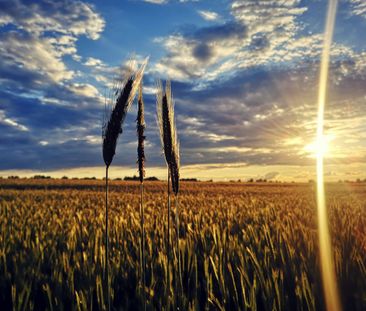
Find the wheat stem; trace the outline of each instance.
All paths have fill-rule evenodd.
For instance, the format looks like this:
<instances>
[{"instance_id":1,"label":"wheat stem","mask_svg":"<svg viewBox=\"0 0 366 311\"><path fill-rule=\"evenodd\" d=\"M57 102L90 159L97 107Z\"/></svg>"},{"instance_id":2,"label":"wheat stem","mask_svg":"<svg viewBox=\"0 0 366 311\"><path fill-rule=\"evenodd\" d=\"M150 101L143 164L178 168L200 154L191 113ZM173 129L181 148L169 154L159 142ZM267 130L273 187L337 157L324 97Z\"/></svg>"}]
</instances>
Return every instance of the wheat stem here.
<instances>
[{"instance_id":1,"label":"wheat stem","mask_svg":"<svg viewBox=\"0 0 366 311\"><path fill-rule=\"evenodd\" d=\"M170 218L171 210L170 212L171 207L170 196L170 172L168 168L168 172L167 191L167 204L168 212L167 227L168 225L167 232L167 281L168 301L167 305L169 311L170 307Z\"/></svg>"},{"instance_id":2,"label":"wheat stem","mask_svg":"<svg viewBox=\"0 0 366 311\"><path fill-rule=\"evenodd\" d=\"M181 266L181 262L179 246L179 200L178 193L175 197L175 205L176 211L175 215L176 227L176 247L177 251L178 269L178 275L177 280L178 285L176 286L176 292L178 292L178 286L179 286L180 295L183 296L183 287L182 283ZM176 297L180 297L177 295L176 293Z\"/></svg>"},{"instance_id":3,"label":"wheat stem","mask_svg":"<svg viewBox=\"0 0 366 311\"><path fill-rule=\"evenodd\" d=\"M142 275L142 282L143 296L143 300L144 310L146 311L146 292L145 294L146 288L146 277L145 268L146 264L145 255L145 243L144 222L144 212L143 199L143 195L144 189L143 182L141 182L140 185L140 210L141 230L141 255Z\"/></svg>"},{"instance_id":4,"label":"wheat stem","mask_svg":"<svg viewBox=\"0 0 366 311\"><path fill-rule=\"evenodd\" d=\"M106 183L105 204L106 202L105 208L106 206L105 213L105 267L106 279L107 299L107 310L110 311L110 299L109 278L109 253L108 232L108 172L109 166L106 166Z\"/></svg>"}]
</instances>

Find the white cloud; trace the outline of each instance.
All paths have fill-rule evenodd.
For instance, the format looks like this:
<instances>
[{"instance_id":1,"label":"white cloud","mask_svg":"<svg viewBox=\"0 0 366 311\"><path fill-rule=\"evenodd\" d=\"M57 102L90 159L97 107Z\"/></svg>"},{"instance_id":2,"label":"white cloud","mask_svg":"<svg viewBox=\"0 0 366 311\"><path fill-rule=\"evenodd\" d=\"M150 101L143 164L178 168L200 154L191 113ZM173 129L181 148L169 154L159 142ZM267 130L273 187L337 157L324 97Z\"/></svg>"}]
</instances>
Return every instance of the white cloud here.
<instances>
[{"instance_id":1,"label":"white cloud","mask_svg":"<svg viewBox=\"0 0 366 311\"><path fill-rule=\"evenodd\" d=\"M198 13L202 18L208 21L214 21L219 19L221 17L215 12L203 10L199 10Z\"/></svg>"},{"instance_id":2,"label":"white cloud","mask_svg":"<svg viewBox=\"0 0 366 311\"><path fill-rule=\"evenodd\" d=\"M97 13L92 5L81 1L63 0L65 1L39 1L32 4L28 4L20 1L5 3L4 8L0 14L0 21L13 24L25 31L37 35L52 31L57 33L75 36L85 35L94 40L98 39L105 26L105 20Z\"/></svg>"},{"instance_id":3,"label":"white cloud","mask_svg":"<svg viewBox=\"0 0 366 311\"><path fill-rule=\"evenodd\" d=\"M364 17L366 18L366 1L362 0L349 0L349 1L351 4L351 8L352 14Z\"/></svg>"},{"instance_id":4,"label":"white cloud","mask_svg":"<svg viewBox=\"0 0 366 311\"><path fill-rule=\"evenodd\" d=\"M45 40L49 42L52 46L59 56L68 55L76 55L77 50L75 45L77 40L77 38L73 36L69 35L61 35L57 37L46 38Z\"/></svg>"},{"instance_id":5,"label":"white cloud","mask_svg":"<svg viewBox=\"0 0 366 311\"><path fill-rule=\"evenodd\" d=\"M246 30L244 26L234 23L226 23L226 24L205 28L199 30L191 36L184 36L179 34L160 39L168 54L155 65L155 70L161 74L166 75L174 79L185 80L200 78L216 69L225 58L232 58L241 48L241 44L246 36Z\"/></svg>"},{"instance_id":6,"label":"white cloud","mask_svg":"<svg viewBox=\"0 0 366 311\"><path fill-rule=\"evenodd\" d=\"M142 0L145 2L156 4L164 4L168 2L167 0Z\"/></svg>"},{"instance_id":7,"label":"white cloud","mask_svg":"<svg viewBox=\"0 0 366 311\"><path fill-rule=\"evenodd\" d=\"M155 4L165 4L169 2L169 0L143 0L141 1ZM200 0L179 0L180 3L193 2L197 2Z\"/></svg>"},{"instance_id":8,"label":"white cloud","mask_svg":"<svg viewBox=\"0 0 366 311\"><path fill-rule=\"evenodd\" d=\"M2 43L0 47L0 69L7 74L2 75L3 80L10 80L14 77L7 73L15 70L22 73L27 81L32 81L28 84L41 89L43 84L46 93L51 83L62 84L71 90L76 94L88 96L96 91L68 85L72 79L78 76L78 72L71 70L64 60L64 56L69 55L76 61L82 61L81 56L77 54L76 41L83 35L93 40L98 39L105 26L105 21L95 9L93 5L77 0L50 1L44 0L31 3L21 1L3 1L0 16L0 25L12 24L12 27L6 28L0 33L0 39ZM98 61L90 58L87 63ZM99 60L99 66L104 65Z\"/></svg>"},{"instance_id":9,"label":"white cloud","mask_svg":"<svg viewBox=\"0 0 366 311\"><path fill-rule=\"evenodd\" d=\"M74 83L70 85L70 90L74 92L75 94L85 96L83 97L87 97L96 98L100 96L100 95L98 91L94 86L90 84Z\"/></svg>"},{"instance_id":10,"label":"white cloud","mask_svg":"<svg viewBox=\"0 0 366 311\"><path fill-rule=\"evenodd\" d=\"M59 49L55 49L52 43L46 38L38 38L25 34L14 32L0 34L0 36L2 43L0 46L0 54L2 58L2 66L6 65L10 67L15 65L23 70L26 69L37 74L39 78L44 77L48 80L56 82L71 79L74 75L73 71L69 70L60 57L64 54ZM3 78L7 78L5 75Z\"/></svg>"},{"instance_id":11,"label":"white cloud","mask_svg":"<svg viewBox=\"0 0 366 311\"><path fill-rule=\"evenodd\" d=\"M12 19L10 16L1 16L0 14L0 26L1 26L11 23Z\"/></svg>"},{"instance_id":12,"label":"white cloud","mask_svg":"<svg viewBox=\"0 0 366 311\"><path fill-rule=\"evenodd\" d=\"M104 66L105 64L99 59L97 59L92 57L88 57L85 63L83 64L90 67L100 66Z\"/></svg>"},{"instance_id":13,"label":"white cloud","mask_svg":"<svg viewBox=\"0 0 366 311\"><path fill-rule=\"evenodd\" d=\"M73 60L77 62L81 62L82 58L82 56L75 54L73 54L72 57Z\"/></svg>"},{"instance_id":14,"label":"white cloud","mask_svg":"<svg viewBox=\"0 0 366 311\"><path fill-rule=\"evenodd\" d=\"M85 136L86 141L90 144L95 145L100 145L102 142L102 137L100 136L92 135L89 135Z\"/></svg>"},{"instance_id":15,"label":"white cloud","mask_svg":"<svg viewBox=\"0 0 366 311\"><path fill-rule=\"evenodd\" d=\"M10 126L19 130L19 131L23 131L25 132L29 131L29 128L19 123L17 120L7 117L4 111L2 110L0 110L0 123L5 125Z\"/></svg>"},{"instance_id":16,"label":"white cloud","mask_svg":"<svg viewBox=\"0 0 366 311\"><path fill-rule=\"evenodd\" d=\"M200 78L207 80L214 79L224 73L228 73L239 68L246 68L271 62L291 60L296 57L305 57L309 54L308 43L316 43L319 38L315 36L307 40L297 37L298 33L302 26L297 19L308 9L300 5L300 0L278 1L237 0L232 3L231 10L234 20L228 23L200 29L191 34L177 34L160 39L167 53L156 65L155 70L161 74L169 76L174 79L185 80ZM300 45L303 49L302 53L297 53ZM205 14L206 17L213 15ZM313 49L309 50L313 54Z\"/></svg>"},{"instance_id":17,"label":"white cloud","mask_svg":"<svg viewBox=\"0 0 366 311\"><path fill-rule=\"evenodd\" d=\"M296 68L304 65L309 61L317 61L321 54L323 43L323 33L306 34L302 31L305 27L300 18L308 9L300 0L279 1L275 0L262 1L254 0L235 0L230 7L234 20L229 23L198 29L194 33L176 34L157 39L156 42L162 44L167 54L156 63L154 70L160 74L177 80L186 81L197 80L196 89L202 88L207 82L230 75L240 70L261 66L284 65ZM365 61L361 60L364 55L357 56L348 46L334 42L331 52L332 60L345 59L342 66L343 74L351 74L364 68ZM366 6L353 0L359 9ZM342 75L338 69L339 75L337 79Z\"/></svg>"},{"instance_id":18,"label":"white cloud","mask_svg":"<svg viewBox=\"0 0 366 311\"><path fill-rule=\"evenodd\" d=\"M39 1L30 4L22 1L4 1L0 15L0 25L11 24L15 27L13 30L6 30L1 33L0 57L2 58L2 66L7 66L10 68L16 66L23 70L25 69L39 76L37 83L41 82L42 77L46 80L57 82L72 79L76 74L68 68L63 59L64 55L70 55L76 60L82 60L77 54L76 42L79 36L84 35L93 40L98 39L104 28L105 22L101 16L95 11L94 7L90 4L79 1L64 0L51 2L47 1Z\"/></svg>"}]
</instances>

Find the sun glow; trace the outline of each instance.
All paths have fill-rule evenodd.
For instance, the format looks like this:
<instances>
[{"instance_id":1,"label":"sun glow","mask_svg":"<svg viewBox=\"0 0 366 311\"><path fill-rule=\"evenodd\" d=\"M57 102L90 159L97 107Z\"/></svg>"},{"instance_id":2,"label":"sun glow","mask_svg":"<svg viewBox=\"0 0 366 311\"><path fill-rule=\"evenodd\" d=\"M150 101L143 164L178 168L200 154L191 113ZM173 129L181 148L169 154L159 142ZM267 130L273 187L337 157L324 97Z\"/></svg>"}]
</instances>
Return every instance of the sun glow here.
<instances>
[{"instance_id":1,"label":"sun glow","mask_svg":"<svg viewBox=\"0 0 366 311\"><path fill-rule=\"evenodd\" d=\"M314 141L304 147L304 151L308 154L309 154L309 157L314 158L321 156L324 158L328 158L332 156L332 149L331 142L335 139L335 135L322 135L318 137L314 140Z\"/></svg>"}]
</instances>

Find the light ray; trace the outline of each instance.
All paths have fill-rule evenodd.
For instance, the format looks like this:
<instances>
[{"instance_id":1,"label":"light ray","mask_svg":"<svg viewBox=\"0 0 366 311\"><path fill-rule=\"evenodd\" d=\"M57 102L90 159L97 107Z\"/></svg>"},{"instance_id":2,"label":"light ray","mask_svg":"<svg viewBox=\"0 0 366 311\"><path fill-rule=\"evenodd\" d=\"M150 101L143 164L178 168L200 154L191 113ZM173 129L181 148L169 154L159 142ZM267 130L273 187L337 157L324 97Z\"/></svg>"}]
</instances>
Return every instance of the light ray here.
<instances>
[{"instance_id":1,"label":"light ray","mask_svg":"<svg viewBox=\"0 0 366 311\"><path fill-rule=\"evenodd\" d=\"M331 241L329 233L327 212L324 187L324 168L323 163L324 155L323 148L319 148L317 154L317 197L318 219L319 244L323 287L327 310L330 311L340 311L341 307L338 290L333 259L333 254L331 245ZM327 90L327 86L329 66L330 51L334 29L338 0L329 0L327 17L322 58L319 83L318 106L317 129L317 145L320 146L324 143L324 110Z\"/></svg>"}]
</instances>

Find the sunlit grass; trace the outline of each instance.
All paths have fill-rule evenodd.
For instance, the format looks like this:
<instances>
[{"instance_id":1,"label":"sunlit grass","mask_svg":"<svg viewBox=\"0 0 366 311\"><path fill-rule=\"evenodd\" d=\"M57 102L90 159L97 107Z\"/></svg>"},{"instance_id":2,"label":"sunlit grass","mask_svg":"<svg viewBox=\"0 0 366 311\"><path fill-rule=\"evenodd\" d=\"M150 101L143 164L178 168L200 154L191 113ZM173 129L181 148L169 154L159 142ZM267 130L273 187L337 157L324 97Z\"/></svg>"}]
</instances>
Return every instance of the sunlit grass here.
<instances>
[{"instance_id":1,"label":"sunlit grass","mask_svg":"<svg viewBox=\"0 0 366 311\"><path fill-rule=\"evenodd\" d=\"M182 183L180 211L180 245L183 285L183 294L180 301L182 310L324 310L324 306L318 248L316 207L313 197L313 184L277 184L201 183ZM33 310L51 309L56 310L102 310L105 306L105 289L103 285L104 249L103 181L20 181L2 180L0 184L0 288L0 304L4 310ZM361 184L336 184L328 186L330 219L333 236L337 273L343 301L349 310L364 310L366 306L365 296L366 260L365 256L366 216L363 203L366 199L366 186ZM140 262L139 257L139 238L140 224L138 183L110 181L110 278L112 307L118 310L143 309L143 299L139 285ZM166 184L157 182L151 183L145 184L146 280L148 309L164 310L166 301L166 287L174 285L174 279L167 283L167 266L165 242L165 216L160 212L166 208ZM170 266L173 277L178 255L174 252ZM28 183L31 188L17 190Z\"/></svg>"}]
</instances>

